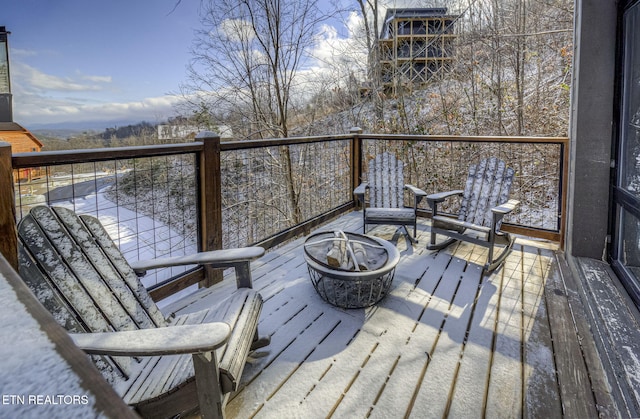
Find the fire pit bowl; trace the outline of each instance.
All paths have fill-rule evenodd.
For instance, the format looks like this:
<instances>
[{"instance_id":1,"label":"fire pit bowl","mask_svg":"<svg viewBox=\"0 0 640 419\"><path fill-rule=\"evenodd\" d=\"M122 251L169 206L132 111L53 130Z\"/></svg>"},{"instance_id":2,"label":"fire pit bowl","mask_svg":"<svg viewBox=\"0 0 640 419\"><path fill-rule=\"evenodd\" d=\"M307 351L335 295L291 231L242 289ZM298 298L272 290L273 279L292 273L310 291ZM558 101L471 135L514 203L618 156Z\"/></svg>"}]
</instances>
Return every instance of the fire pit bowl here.
<instances>
[{"instance_id":1,"label":"fire pit bowl","mask_svg":"<svg viewBox=\"0 0 640 419\"><path fill-rule=\"evenodd\" d=\"M337 231L315 233L308 237L304 244L304 256L307 263L310 278L318 294L327 302L340 308L361 308L374 305L386 295L392 283L396 266L400 258L399 252L395 246L388 241L375 237L360 234Z\"/></svg>"}]
</instances>

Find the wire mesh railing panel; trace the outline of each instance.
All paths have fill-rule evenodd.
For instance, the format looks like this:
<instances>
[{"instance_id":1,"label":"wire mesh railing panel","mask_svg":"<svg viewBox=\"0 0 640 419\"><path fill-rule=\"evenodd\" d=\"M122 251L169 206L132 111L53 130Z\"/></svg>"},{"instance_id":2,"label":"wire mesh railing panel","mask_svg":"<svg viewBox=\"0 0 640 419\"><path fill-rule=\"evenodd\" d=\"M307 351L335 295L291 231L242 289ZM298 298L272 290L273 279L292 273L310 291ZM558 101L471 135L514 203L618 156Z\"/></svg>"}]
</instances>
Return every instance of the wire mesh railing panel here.
<instances>
[{"instance_id":1,"label":"wire mesh railing panel","mask_svg":"<svg viewBox=\"0 0 640 419\"><path fill-rule=\"evenodd\" d=\"M298 201L303 220L307 220L329 211L353 199L351 187L351 142L347 140L305 144L292 146L292 152L294 159L294 183L297 187Z\"/></svg>"},{"instance_id":2,"label":"wire mesh railing panel","mask_svg":"<svg viewBox=\"0 0 640 419\"><path fill-rule=\"evenodd\" d=\"M393 153L405 163L405 182L419 187L429 193L463 189L470 165L488 157L495 156L503 160L516 171L511 193L511 198L519 200L520 204L517 210L505 217L505 222L521 226L556 232L560 231L562 210L562 186L563 167L562 144L546 142L516 142L440 140L384 140L377 139L363 141L363 175L366 179L368 161L381 152L388 151ZM453 200L442 205L443 212L458 213L459 201ZM425 201L420 204L421 208L428 210L428 205ZM406 201L406 205L410 205L410 201Z\"/></svg>"},{"instance_id":3,"label":"wire mesh railing panel","mask_svg":"<svg viewBox=\"0 0 640 419\"><path fill-rule=\"evenodd\" d=\"M145 157L14 170L17 216L19 221L33 206L43 204L70 208L79 214L89 214L97 217L125 256L128 261L189 254L196 252L198 247L196 201L197 191L194 154ZM155 286L193 267L162 268L149 273L142 281L146 287Z\"/></svg>"},{"instance_id":4,"label":"wire mesh railing panel","mask_svg":"<svg viewBox=\"0 0 640 419\"><path fill-rule=\"evenodd\" d=\"M226 151L222 153L221 159L223 222L223 247L237 247L257 243L352 200L350 162L351 140L330 141L278 146L273 146Z\"/></svg>"}]
</instances>

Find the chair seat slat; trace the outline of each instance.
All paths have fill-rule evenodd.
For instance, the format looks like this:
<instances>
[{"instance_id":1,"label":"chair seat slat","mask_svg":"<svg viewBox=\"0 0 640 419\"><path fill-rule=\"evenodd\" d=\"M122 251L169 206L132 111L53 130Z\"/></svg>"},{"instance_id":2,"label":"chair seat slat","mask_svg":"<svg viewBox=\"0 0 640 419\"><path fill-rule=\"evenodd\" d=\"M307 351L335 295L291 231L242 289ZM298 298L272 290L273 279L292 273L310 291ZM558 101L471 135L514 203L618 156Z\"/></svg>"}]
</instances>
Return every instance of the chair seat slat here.
<instances>
[{"instance_id":1,"label":"chair seat slat","mask_svg":"<svg viewBox=\"0 0 640 419\"><path fill-rule=\"evenodd\" d=\"M99 221L95 217L85 216L80 216L82 221L104 253L108 257L115 269L117 269L125 284L126 284L155 326L162 326L166 325L166 320L131 267Z\"/></svg>"}]
</instances>

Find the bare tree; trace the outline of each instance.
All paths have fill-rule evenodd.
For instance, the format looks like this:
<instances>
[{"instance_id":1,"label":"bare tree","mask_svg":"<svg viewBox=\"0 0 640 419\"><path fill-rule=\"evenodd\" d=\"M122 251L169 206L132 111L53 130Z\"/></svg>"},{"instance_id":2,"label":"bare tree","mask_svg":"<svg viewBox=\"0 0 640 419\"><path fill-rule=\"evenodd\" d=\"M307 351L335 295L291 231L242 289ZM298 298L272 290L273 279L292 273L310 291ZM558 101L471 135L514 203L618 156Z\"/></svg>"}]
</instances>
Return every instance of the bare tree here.
<instances>
[{"instance_id":1,"label":"bare tree","mask_svg":"<svg viewBox=\"0 0 640 419\"><path fill-rule=\"evenodd\" d=\"M209 109L223 110L233 120L239 122L233 128L236 137L259 138L288 137L290 129L289 124L294 95L296 91L299 73L306 63L308 50L314 45L318 24L323 20L314 0L201 0L201 12L202 28L197 34L192 51L193 59L189 69L189 82L183 86L184 97L199 108L204 101ZM289 215L296 224L301 221L298 188L293 177L292 160L288 146L279 147L277 164L283 175L290 205Z\"/></svg>"},{"instance_id":2,"label":"bare tree","mask_svg":"<svg viewBox=\"0 0 640 419\"><path fill-rule=\"evenodd\" d=\"M373 97L376 117L379 121L384 119L384 105L383 101L384 97L382 90L381 81L380 54L379 41L379 16L380 10L378 0L357 0L364 22L364 27L366 38L367 53L368 61L367 63L368 75L371 85L371 90Z\"/></svg>"},{"instance_id":3,"label":"bare tree","mask_svg":"<svg viewBox=\"0 0 640 419\"><path fill-rule=\"evenodd\" d=\"M292 1L276 0L203 0L201 12L202 28L197 32L192 51L193 58L188 72L189 80L183 87L184 95L195 103L206 101L211 109L224 109L230 112L239 112L246 126L238 128L246 138L287 137L289 133L289 117L298 74L308 59L307 54L314 43L318 25L322 18L313 0L296 0Z\"/></svg>"},{"instance_id":4,"label":"bare tree","mask_svg":"<svg viewBox=\"0 0 640 419\"><path fill-rule=\"evenodd\" d=\"M455 72L447 76L446 80L439 81L450 102L455 102L457 106L447 109L432 101L444 119L437 125L445 127L431 132L438 133L489 135L565 135L568 127L569 91L572 44L572 2L568 0L547 0L536 2L529 0L464 0L456 13L461 16L456 22L457 39Z\"/></svg>"}]
</instances>

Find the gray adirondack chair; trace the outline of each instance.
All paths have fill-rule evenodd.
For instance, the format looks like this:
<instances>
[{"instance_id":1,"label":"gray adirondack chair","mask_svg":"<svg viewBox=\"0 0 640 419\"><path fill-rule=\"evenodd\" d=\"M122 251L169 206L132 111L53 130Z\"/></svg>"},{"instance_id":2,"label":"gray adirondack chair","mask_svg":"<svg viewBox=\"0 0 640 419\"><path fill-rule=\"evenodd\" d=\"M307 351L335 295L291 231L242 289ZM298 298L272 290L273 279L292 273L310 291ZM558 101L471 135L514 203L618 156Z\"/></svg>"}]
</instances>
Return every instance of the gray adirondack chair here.
<instances>
[{"instance_id":1,"label":"gray adirondack chair","mask_svg":"<svg viewBox=\"0 0 640 419\"><path fill-rule=\"evenodd\" d=\"M363 230L366 234L368 224L398 225L403 228L407 236L413 243L417 243L417 207L420 202L427 194L422 190L412 185L404 183L404 163L396 158L392 153L385 152L378 155L368 163L367 181L362 183L354 190L354 194L363 207ZM404 190L410 191L413 196L413 208L404 207ZM407 226L413 226L413 236L408 233ZM368 207L365 199L368 191Z\"/></svg>"},{"instance_id":2,"label":"gray adirondack chair","mask_svg":"<svg viewBox=\"0 0 640 419\"><path fill-rule=\"evenodd\" d=\"M471 242L488 248L488 257L484 269L489 272L500 266L511 250L513 245L513 238L506 232L501 231L501 225L504 216L514 210L519 204L518 200L508 199L514 176L514 170L506 166L504 161L492 157L470 166L464 190L457 190L427 195L427 200L432 210L433 217L429 244L427 249L441 249L458 240ZM438 211L438 204L453 196L461 196L460 210L457 219L441 215ZM445 235L450 238L437 244L436 238L437 234ZM494 258L494 249L496 245L503 247L502 251ZM475 233L468 234L468 230Z\"/></svg>"},{"instance_id":3,"label":"gray adirondack chair","mask_svg":"<svg viewBox=\"0 0 640 419\"><path fill-rule=\"evenodd\" d=\"M67 208L34 207L19 223L19 272L23 280L59 323L69 331L74 342L91 356L96 366L124 400L144 417L170 417L199 408L203 417L223 417L225 404L229 394L237 389L249 350L269 343L257 337L257 326L262 304L261 294L252 289L249 262L263 255L264 249L257 247L206 252L190 256L167 258L137 264L136 268L140 273L157 267L199 263L211 265L215 268L236 267L237 289L229 295L219 295L209 309L166 319L151 298L136 274L95 217L85 215L79 216Z\"/></svg>"}]
</instances>

